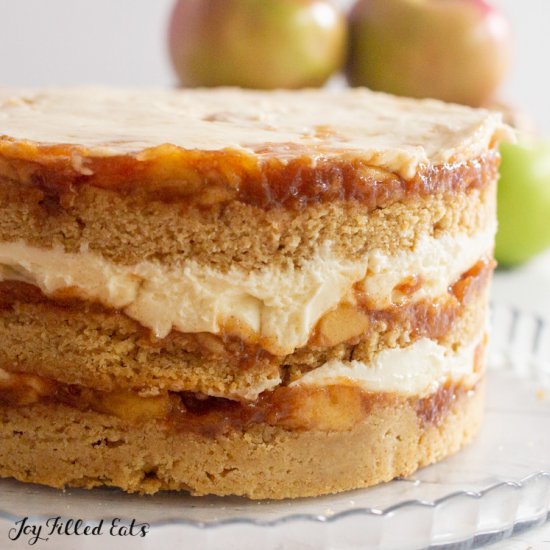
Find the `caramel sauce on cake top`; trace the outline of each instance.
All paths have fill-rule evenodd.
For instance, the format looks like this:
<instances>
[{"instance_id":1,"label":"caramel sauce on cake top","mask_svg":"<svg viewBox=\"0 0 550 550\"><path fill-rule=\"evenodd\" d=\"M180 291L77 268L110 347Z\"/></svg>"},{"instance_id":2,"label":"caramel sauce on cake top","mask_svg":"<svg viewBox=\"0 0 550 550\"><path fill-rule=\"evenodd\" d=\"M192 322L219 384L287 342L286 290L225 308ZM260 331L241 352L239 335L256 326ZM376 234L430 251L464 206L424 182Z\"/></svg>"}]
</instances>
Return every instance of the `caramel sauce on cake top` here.
<instances>
[{"instance_id":1,"label":"caramel sauce on cake top","mask_svg":"<svg viewBox=\"0 0 550 550\"><path fill-rule=\"evenodd\" d=\"M409 194L454 191L481 184L496 173L495 143L509 135L498 114L430 100L416 101L358 89L339 91L316 90L263 92L231 89L154 91L142 92L86 88L37 92L0 92L0 175L59 192L69 192L83 183L126 192L140 190L162 200L182 199L203 206L234 199L266 208L278 206L301 206L311 202L355 199L374 208Z\"/></svg>"}]
</instances>

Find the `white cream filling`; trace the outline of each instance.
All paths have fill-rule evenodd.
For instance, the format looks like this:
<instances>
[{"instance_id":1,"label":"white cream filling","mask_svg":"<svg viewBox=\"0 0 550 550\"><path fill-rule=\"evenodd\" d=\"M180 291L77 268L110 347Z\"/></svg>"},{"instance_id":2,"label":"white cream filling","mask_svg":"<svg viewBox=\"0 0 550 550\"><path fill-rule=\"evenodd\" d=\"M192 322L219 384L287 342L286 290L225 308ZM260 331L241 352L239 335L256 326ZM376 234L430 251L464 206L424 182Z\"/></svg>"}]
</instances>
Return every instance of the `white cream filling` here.
<instances>
[{"instance_id":1,"label":"white cream filling","mask_svg":"<svg viewBox=\"0 0 550 550\"><path fill-rule=\"evenodd\" d=\"M169 269L153 262L144 262L131 266L117 265L91 252L67 253L59 249L42 249L19 243L0 243L0 280L20 280L36 285L48 296L65 289L82 298L99 301L107 306L123 310L127 315L153 330L157 337L163 338L174 328L188 333L207 332L217 334L228 324L245 338L251 334L267 349L276 353L288 353L307 342L311 330L320 317L327 311L335 307L354 282L365 277L366 267L365 262L336 260L331 255L328 247L324 247L315 258L301 268L292 267L286 270L269 269L253 272L233 268L226 273L189 261L179 269Z\"/></svg>"},{"instance_id":2,"label":"white cream filling","mask_svg":"<svg viewBox=\"0 0 550 550\"><path fill-rule=\"evenodd\" d=\"M431 238L420 239L412 252L406 250L390 257L377 250L370 252L368 260L368 272L361 285L373 307L380 309L387 307L400 297L394 295L394 288L408 276L416 276L420 278L420 285L414 294L415 300L443 295L451 284L478 261L482 255L490 253L494 245L494 236L496 232L496 225L492 225L473 237L463 234L453 235L445 234L437 239Z\"/></svg>"},{"instance_id":3,"label":"white cream filling","mask_svg":"<svg viewBox=\"0 0 550 550\"><path fill-rule=\"evenodd\" d=\"M475 371L475 353L478 342L465 346L454 352L430 339L423 338L404 348L387 349L376 355L370 365L356 360L345 362L335 359L308 373L298 380L290 384L290 386L322 386L336 384L352 384L370 392L395 392L401 395L422 397L434 393L441 385L449 380L455 383L464 383L467 387L476 383L483 374Z\"/></svg>"},{"instance_id":4,"label":"white cream filling","mask_svg":"<svg viewBox=\"0 0 550 550\"><path fill-rule=\"evenodd\" d=\"M285 269L266 268L250 272L236 267L224 273L189 260L179 268L168 268L157 263L146 261L130 266L118 265L84 248L78 253L68 253L59 248L47 249L30 246L22 242L0 243L0 280L17 280L37 285L47 296L66 290L79 297L100 302L108 307L119 309L152 331L161 339L173 329L188 333L207 332L218 335L225 327L247 339L257 340L268 351L278 354L292 353L295 349L306 344L314 327L321 317L344 300L353 301L352 286L361 281L375 307L384 307L392 302L394 286L408 277L418 276L423 283L412 299L442 294L458 277L492 249L495 227L491 226L474 236L460 235L421 239L413 250L386 257L376 250L354 260L335 259L328 244L321 248L316 256L299 267L291 266Z\"/></svg>"}]
</instances>

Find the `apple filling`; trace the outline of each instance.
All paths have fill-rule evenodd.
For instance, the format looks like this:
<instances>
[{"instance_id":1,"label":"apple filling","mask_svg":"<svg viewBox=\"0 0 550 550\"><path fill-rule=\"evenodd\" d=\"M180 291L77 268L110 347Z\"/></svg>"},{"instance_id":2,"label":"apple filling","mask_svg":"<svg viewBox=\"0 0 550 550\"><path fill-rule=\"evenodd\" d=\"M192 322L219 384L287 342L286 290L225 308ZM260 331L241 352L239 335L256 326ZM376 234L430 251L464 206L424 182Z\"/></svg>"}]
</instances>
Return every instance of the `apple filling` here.
<instances>
[{"instance_id":1,"label":"apple filling","mask_svg":"<svg viewBox=\"0 0 550 550\"><path fill-rule=\"evenodd\" d=\"M462 310L485 286L495 266L494 259L483 258L467 271L461 275L459 279L449 286L447 294L437 300L408 300L383 309L374 309L370 306L368 297L360 290L356 290L353 303L343 303L323 316L317 324L308 345L313 348L322 348L334 346L344 342L355 345L376 321L383 320L390 326L402 325L407 321L412 324L412 333L418 337L426 336L435 340L447 334ZM418 277L407 277L395 287L394 291L409 297L421 287L423 281Z\"/></svg>"},{"instance_id":2,"label":"apple filling","mask_svg":"<svg viewBox=\"0 0 550 550\"><path fill-rule=\"evenodd\" d=\"M0 405L11 407L25 407L39 402L52 403L114 416L126 422L135 423L159 420L166 428L178 431L190 431L212 436L245 429L257 424L265 424L294 430L347 431L358 423L376 407L390 406L394 408L412 406L417 412L420 421L436 425L455 400L457 395L472 390L482 377L484 341L476 350L473 369L480 374L472 383L450 377L427 395L408 395L393 391L369 391L347 379L328 384L293 384L262 393L255 402L242 402L190 392L163 392L154 396L142 396L138 392L126 391L104 392L77 385L63 384L41 376L19 373L11 373L0 369Z\"/></svg>"}]
</instances>

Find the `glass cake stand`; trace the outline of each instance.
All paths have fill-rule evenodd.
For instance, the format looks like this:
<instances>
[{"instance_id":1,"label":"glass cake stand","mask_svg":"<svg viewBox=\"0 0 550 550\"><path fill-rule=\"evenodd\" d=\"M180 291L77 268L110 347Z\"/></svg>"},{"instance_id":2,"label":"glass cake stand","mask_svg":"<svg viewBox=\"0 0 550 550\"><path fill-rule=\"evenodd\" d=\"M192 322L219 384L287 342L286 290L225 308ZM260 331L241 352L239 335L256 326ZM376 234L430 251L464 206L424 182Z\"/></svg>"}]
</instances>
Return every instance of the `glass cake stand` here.
<instances>
[{"instance_id":1,"label":"glass cake stand","mask_svg":"<svg viewBox=\"0 0 550 550\"><path fill-rule=\"evenodd\" d=\"M103 518L102 535L51 535L48 541L37 541L36 548L156 548L248 550L303 549L339 549L471 548L499 540L546 521L550 508L550 322L503 306L493 306L492 311L492 334L486 417L481 433L474 443L460 453L438 464L422 469L410 478L396 480L370 489L354 491L334 496L278 502L269 501L255 502L240 498L192 497L174 492L151 496L128 495L115 489L71 490L62 491L0 479L0 548L29 548L29 536L22 535L17 541L10 541L7 536L19 520L27 516L27 524L45 525L47 518L80 519L92 528ZM132 521L150 524L146 537L113 535L108 532L113 518L120 518L120 524L130 526Z\"/></svg>"}]
</instances>

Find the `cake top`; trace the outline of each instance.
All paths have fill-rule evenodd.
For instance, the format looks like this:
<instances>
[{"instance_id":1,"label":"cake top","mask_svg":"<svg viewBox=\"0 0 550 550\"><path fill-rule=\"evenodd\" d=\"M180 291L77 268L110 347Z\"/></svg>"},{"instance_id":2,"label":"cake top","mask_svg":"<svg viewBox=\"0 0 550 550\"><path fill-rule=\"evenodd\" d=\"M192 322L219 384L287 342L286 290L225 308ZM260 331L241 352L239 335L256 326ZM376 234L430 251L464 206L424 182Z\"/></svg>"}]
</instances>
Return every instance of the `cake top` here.
<instances>
[{"instance_id":1,"label":"cake top","mask_svg":"<svg viewBox=\"0 0 550 550\"><path fill-rule=\"evenodd\" d=\"M0 92L0 144L13 141L30 142L42 145L65 144L81 148L87 156L135 155L145 150L168 143L186 150L232 150L262 158L275 157L284 161L305 156L312 158L328 157L359 158L374 166L395 172L404 177L413 177L419 165L438 165L475 158L508 134L499 114L436 101L399 98L362 89L283 91L253 91L230 88L183 90L123 90L104 88L76 88L36 91L18 91L4 90Z\"/></svg>"}]
</instances>

